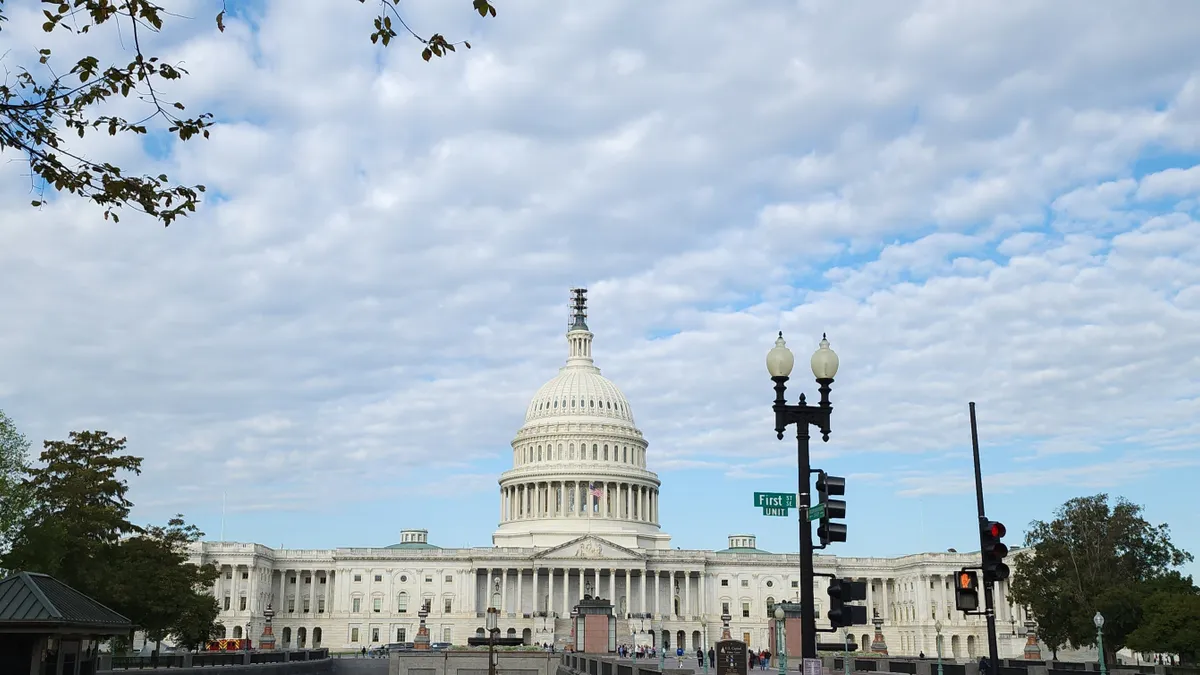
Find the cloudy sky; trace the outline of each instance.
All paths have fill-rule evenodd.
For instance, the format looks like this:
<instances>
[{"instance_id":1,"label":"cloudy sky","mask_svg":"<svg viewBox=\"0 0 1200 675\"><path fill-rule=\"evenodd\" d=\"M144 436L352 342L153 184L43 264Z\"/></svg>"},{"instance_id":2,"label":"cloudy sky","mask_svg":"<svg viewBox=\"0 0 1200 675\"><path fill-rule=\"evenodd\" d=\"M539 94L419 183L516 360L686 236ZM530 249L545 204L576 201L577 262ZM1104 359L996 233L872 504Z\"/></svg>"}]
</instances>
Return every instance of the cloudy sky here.
<instances>
[{"instance_id":1,"label":"cloudy sky","mask_svg":"<svg viewBox=\"0 0 1200 675\"><path fill-rule=\"evenodd\" d=\"M814 464L848 477L850 540L839 553L880 556L976 545L967 402L977 401L989 514L1019 532L1071 497L1106 492L1142 503L1151 522L1169 522L1176 543L1200 555L1195 486L1200 479L1200 38L1200 3L954 2L695 1L498 2L499 17L481 20L464 0L410 0L402 12L416 31L469 39L474 48L425 64L412 40L381 49L367 40L377 7L347 0L232 3L224 34L215 30L216 1L175 2L164 33L142 37L144 47L191 71L167 93L219 121L208 142L90 138L77 147L135 170L208 185L210 198L195 215L165 229L130 212L114 225L94 206L65 197L33 210L26 167L9 154L0 171L0 405L35 442L90 427L125 436L146 467L131 489L139 521L158 521L180 511L216 539L226 493L225 538L291 547L386 546L406 527L425 527L440 546L488 545L498 516L497 484L530 397L564 360L568 288L589 287L597 363L627 394L663 481L662 518L677 547L723 548L726 533L755 532L764 550L795 550L794 520L761 516L750 493L794 489L795 441L775 439L764 355L781 329L803 365L824 331L841 357L831 441L816 448ZM43 37L36 5L6 7L10 62L51 44L64 64L73 44ZM84 45L111 60L128 58L128 36L110 25ZM816 390L802 364L790 392Z\"/></svg>"}]
</instances>

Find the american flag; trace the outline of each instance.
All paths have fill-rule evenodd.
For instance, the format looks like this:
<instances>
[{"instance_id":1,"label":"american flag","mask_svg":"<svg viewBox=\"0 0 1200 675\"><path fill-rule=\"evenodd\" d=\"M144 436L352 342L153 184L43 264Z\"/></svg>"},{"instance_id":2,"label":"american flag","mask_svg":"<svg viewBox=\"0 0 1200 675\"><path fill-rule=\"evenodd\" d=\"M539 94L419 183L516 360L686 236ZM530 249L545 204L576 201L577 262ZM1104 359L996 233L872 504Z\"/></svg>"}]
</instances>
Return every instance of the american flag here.
<instances>
[{"instance_id":1,"label":"american flag","mask_svg":"<svg viewBox=\"0 0 1200 675\"><path fill-rule=\"evenodd\" d=\"M603 491L601 485L594 482L590 484L590 494L597 498L603 498Z\"/></svg>"}]
</instances>

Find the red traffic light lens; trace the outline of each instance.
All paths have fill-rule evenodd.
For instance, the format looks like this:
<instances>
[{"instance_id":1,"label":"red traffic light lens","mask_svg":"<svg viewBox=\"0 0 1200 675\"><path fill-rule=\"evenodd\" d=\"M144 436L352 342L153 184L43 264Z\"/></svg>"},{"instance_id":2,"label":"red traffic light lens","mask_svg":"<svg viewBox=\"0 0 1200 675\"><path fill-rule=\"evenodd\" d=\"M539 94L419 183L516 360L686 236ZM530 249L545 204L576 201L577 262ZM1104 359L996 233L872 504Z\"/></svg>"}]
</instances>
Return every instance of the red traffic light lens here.
<instances>
[{"instance_id":1,"label":"red traffic light lens","mask_svg":"<svg viewBox=\"0 0 1200 675\"><path fill-rule=\"evenodd\" d=\"M996 522L992 522L990 526L990 533L992 537L997 538L1001 538L1005 536L1006 532L1006 528L1002 523Z\"/></svg>"}]
</instances>

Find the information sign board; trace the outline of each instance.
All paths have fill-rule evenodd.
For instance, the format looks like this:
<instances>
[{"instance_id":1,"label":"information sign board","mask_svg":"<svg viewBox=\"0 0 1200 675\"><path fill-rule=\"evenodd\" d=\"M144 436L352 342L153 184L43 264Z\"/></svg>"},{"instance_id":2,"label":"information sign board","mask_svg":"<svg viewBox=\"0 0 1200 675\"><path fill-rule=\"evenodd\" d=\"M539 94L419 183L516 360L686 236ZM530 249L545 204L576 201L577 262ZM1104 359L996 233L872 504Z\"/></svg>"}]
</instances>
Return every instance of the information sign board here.
<instances>
[{"instance_id":1,"label":"information sign board","mask_svg":"<svg viewBox=\"0 0 1200 675\"><path fill-rule=\"evenodd\" d=\"M748 667L748 657L746 644L738 640L723 640L717 642L715 646L716 668L716 675L747 675Z\"/></svg>"}]
</instances>

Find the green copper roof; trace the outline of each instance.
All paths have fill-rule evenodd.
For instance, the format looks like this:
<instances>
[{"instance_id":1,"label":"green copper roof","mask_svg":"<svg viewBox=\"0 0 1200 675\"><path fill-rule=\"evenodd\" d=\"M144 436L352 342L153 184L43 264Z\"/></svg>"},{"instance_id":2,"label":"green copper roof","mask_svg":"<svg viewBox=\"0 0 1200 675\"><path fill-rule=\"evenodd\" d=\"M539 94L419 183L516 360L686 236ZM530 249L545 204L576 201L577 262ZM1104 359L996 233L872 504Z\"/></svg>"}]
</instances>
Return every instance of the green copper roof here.
<instances>
[{"instance_id":1,"label":"green copper roof","mask_svg":"<svg viewBox=\"0 0 1200 675\"><path fill-rule=\"evenodd\" d=\"M716 551L714 553L737 553L760 554L772 555L771 553L762 549L743 547L734 547Z\"/></svg>"},{"instance_id":2,"label":"green copper roof","mask_svg":"<svg viewBox=\"0 0 1200 675\"><path fill-rule=\"evenodd\" d=\"M387 549L398 549L421 550L440 549L440 547L428 543L410 542L403 543L397 543L384 547Z\"/></svg>"},{"instance_id":3,"label":"green copper roof","mask_svg":"<svg viewBox=\"0 0 1200 675\"><path fill-rule=\"evenodd\" d=\"M98 635L113 635L126 633L131 627L130 620L87 596L47 575L20 571L0 581L0 633L7 627L76 627L80 632Z\"/></svg>"}]
</instances>

